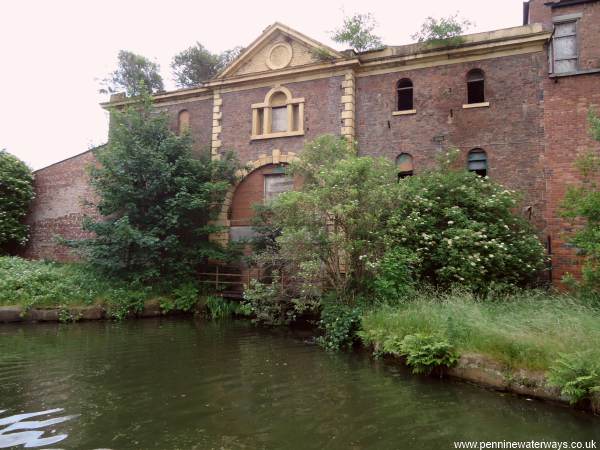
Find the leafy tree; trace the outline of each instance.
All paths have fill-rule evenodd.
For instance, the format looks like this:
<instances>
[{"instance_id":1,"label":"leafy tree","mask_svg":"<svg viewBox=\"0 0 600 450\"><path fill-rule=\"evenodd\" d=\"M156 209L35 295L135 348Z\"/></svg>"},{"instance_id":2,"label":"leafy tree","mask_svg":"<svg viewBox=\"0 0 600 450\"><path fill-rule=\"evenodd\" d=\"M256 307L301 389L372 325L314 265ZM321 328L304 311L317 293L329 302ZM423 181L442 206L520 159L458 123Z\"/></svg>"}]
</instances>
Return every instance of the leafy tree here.
<instances>
[{"instance_id":1,"label":"leafy tree","mask_svg":"<svg viewBox=\"0 0 600 450\"><path fill-rule=\"evenodd\" d=\"M243 49L242 47L236 47L219 54L213 54L203 46L197 42L195 46L190 47L177 54L173 59L171 66L177 86L183 88L197 86L216 75L234 60L240 54Z\"/></svg>"},{"instance_id":2,"label":"leafy tree","mask_svg":"<svg viewBox=\"0 0 600 450\"><path fill-rule=\"evenodd\" d=\"M125 50L121 50L118 55L118 66L116 70L109 75L109 77L103 80L103 88L99 91L103 93L125 92L127 96L136 96L142 94L145 90L154 93L164 90L163 80L159 72L159 65L151 61L145 57Z\"/></svg>"},{"instance_id":3,"label":"leafy tree","mask_svg":"<svg viewBox=\"0 0 600 450\"><path fill-rule=\"evenodd\" d=\"M304 182L301 190L282 194L273 203L274 219L283 232L277 239L281 255L297 269L301 279L309 285L323 281L325 288L333 290L339 298L351 298L366 288L373 276L377 261L383 250L384 224L393 204L396 190L395 169L388 160L356 156L354 147L343 139L330 136L323 136L307 144L298 161L291 164L290 174L300 177Z\"/></svg>"},{"instance_id":4,"label":"leafy tree","mask_svg":"<svg viewBox=\"0 0 600 450\"><path fill-rule=\"evenodd\" d=\"M236 165L231 155L214 162L206 151L196 157L192 152L192 142L189 134L177 135L169 130L167 115L152 110L150 95L144 94L136 104L122 111L112 111L112 125L107 147L97 153L99 166L91 168L91 182L99 197L97 208L103 218L95 221L88 218L84 224L85 229L94 233L95 237L74 244L84 251L92 263L109 273L141 280L153 280L166 275L182 276L190 274L207 258L224 258L228 256L224 249L208 240L208 234L217 230L208 224L219 212L226 193L234 181Z\"/></svg>"},{"instance_id":5,"label":"leafy tree","mask_svg":"<svg viewBox=\"0 0 600 450\"><path fill-rule=\"evenodd\" d=\"M345 16L343 21L343 25L332 33L331 38L335 42L348 45L353 48L356 52L361 52L376 49L382 47L382 43L381 38L373 33L377 24L371 13L365 14L355 14L351 17Z\"/></svg>"},{"instance_id":6,"label":"leafy tree","mask_svg":"<svg viewBox=\"0 0 600 450\"><path fill-rule=\"evenodd\" d=\"M523 284L536 280L545 263L544 248L528 222L513 213L518 199L516 193L505 188L489 179L464 170L453 170L452 165L458 151L454 151L441 160L439 168L401 180L398 201L387 225L389 235L388 248L392 251L399 247L412 251L419 262L412 268L419 281L441 286L460 284L484 291L493 283L508 284Z\"/></svg>"},{"instance_id":7,"label":"leafy tree","mask_svg":"<svg viewBox=\"0 0 600 450\"><path fill-rule=\"evenodd\" d=\"M581 283L576 283L568 276L566 281L571 282L581 288L581 293L600 302L600 189L598 182L600 175L600 156L597 149L590 151L579 157L576 164L582 176L583 180L580 185L569 187L563 202L563 216L575 221L583 219L584 223L570 238L570 242L578 248L584 257ZM600 142L600 118L596 112L590 110L588 117L590 136L596 141Z\"/></svg>"},{"instance_id":8,"label":"leafy tree","mask_svg":"<svg viewBox=\"0 0 600 450\"><path fill-rule=\"evenodd\" d=\"M33 174L26 164L3 149L0 153L0 254L16 251L17 247L26 244L28 237L28 227L23 222L27 214L30 202L35 197L33 186Z\"/></svg>"},{"instance_id":9,"label":"leafy tree","mask_svg":"<svg viewBox=\"0 0 600 450\"><path fill-rule=\"evenodd\" d=\"M461 35L474 24L470 21L465 19L459 19L457 14L448 17L436 19L432 17L427 17L420 30L411 37L418 42L423 42L434 45L460 45L464 40Z\"/></svg>"}]
</instances>

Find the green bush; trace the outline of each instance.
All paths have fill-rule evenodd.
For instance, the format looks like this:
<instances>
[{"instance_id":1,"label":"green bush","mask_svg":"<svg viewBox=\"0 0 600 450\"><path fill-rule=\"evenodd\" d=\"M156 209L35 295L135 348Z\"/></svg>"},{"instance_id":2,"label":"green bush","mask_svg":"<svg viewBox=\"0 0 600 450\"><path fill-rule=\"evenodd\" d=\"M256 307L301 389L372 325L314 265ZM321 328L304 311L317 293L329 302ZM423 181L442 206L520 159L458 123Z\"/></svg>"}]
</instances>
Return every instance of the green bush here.
<instances>
[{"instance_id":1,"label":"green bush","mask_svg":"<svg viewBox=\"0 0 600 450\"><path fill-rule=\"evenodd\" d=\"M35 196L33 186L33 174L26 164L4 150L0 150L0 255L4 253L11 253L27 243L29 227L23 223L27 214L30 203Z\"/></svg>"},{"instance_id":2,"label":"green bush","mask_svg":"<svg viewBox=\"0 0 600 450\"><path fill-rule=\"evenodd\" d=\"M405 336L400 343L397 353L406 358L407 365L412 368L413 373L420 374L429 374L435 369L442 367L452 367L458 359L458 355L455 352L452 345L445 340L436 336L417 334Z\"/></svg>"},{"instance_id":3,"label":"green bush","mask_svg":"<svg viewBox=\"0 0 600 450\"><path fill-rule=\"evenodd\" d=\"M596 393L600 393L600 363L597 352L578 352L570 354L562 354L555 364L550 368L548 380L551 385L559 387L562 395L568 397L571 403L575 404L585 399L589 399Z\"/></svg>"},{"instance_id":4,"label":"green bush","mask_svg":"<svg viewBox=\"0 0 600 450\"><path fill-rule=\"evenodd\" d=\"M415 269L418 265L418 261L415 254L401 247L391 249L385 253L378 266L376 276L374 280L374 292L376 297L381 300L391 302L407 299L413 294L415 289L414 274Z\"/></svg>"},{"instance_id":5,"label":"green bush","mask_svg":"<svg viewBox=\"0 0 600 450\"><path fill-rule=\"evenodd\" d=\"M91 167L91 183L98 197L96 208L102 217L96 221L88 217L83 228L94 233L92 238L69 243L79 248L93 265L110 275L135 281L156 283L166 278L192 277L200 264L208 259L227 259L231 254L215 242L211 242L207 236L219 229L210 223L219 213L226 194L235 180L236 163L231 154L218 161L211 159L210 152L194 153L192 139L189 133L175 134L170 128L167 113L156 113L148 96L142 96L138 102L122 111L111 111L111 125L109 143L95 153L100 165Z\"/></svg>"},{"instance_id":6,"label":"green bush","mask_svg":"<svg viewBox=\"0 0 600 450\"><path fill-rule=\"evenodd\" d=\"M257 280L251 280L250 284L243 294L244 302L244 309L254 316L252 320L254 323L266 325L282 325L289 324L295 317L295 312L291 301L282 296L281 288L275 277L272 284L263 283Z\"/></svg>"},{"instance_id":7,"label":"green bush","mask_svg":"<svg viewBox=\"0 0 600 450\"><path fill-rule=\"evenodd\" d=\"M451 170L454 154L449 154L438 169L401 180L399 201L387 226L390 234L389 248L402 247L413 252L420 262L415 271L418 281L445 287L457 284L485 291L491 283L499 282L517 285L524 285L536 281L546 261L544 248L529 223L513 213L517 205L517 194L486 178L463 170Z\"/></svg>"},{"instance_id":8,"label":"green bush","mask_svg":"<svg viewBox=\"0 0 600 450\"><path fill-rule=\"evenodd\" d=\"M321 315L321 319L319 324L324 334L318 338L318 343L328 350L338 350L344 348L351 348L358 339L357 332L359 331L361 323L361 312L359 308L349 306L330 302L325 302Z\"/></svg>"},{"instance_id":9,"label":"green bush","mask_svg":"<svg viewBox=\"0 0 600 450\"><path fill-rule=\"evenodd\" d=\"M194 310L198 303L199 295L198 287L193 282L188 282L174 288L170 297L161 298L160 304L161 308L164 312L167 312L175 310L188 312Z\"/></svg>"}]
</instances>

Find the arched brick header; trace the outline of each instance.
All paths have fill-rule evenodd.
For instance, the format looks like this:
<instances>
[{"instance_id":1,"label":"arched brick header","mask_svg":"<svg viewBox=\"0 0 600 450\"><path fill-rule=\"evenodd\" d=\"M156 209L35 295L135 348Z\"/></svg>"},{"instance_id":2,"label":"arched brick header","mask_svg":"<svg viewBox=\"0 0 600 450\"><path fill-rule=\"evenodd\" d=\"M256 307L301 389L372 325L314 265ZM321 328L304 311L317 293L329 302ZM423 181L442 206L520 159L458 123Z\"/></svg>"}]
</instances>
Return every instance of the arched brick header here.
<instances>
[{"instance_id":1,"label":"arched brick header","mask_svg":"<svg viewBox=\"0 0 600 450\"><path fill-rule=\"evenodd\" d=\"M274 167L281 164L286 164L297 159L297 155L293 152L283 153L278 149L273 149L271 155L261 154L257 160L247 163L245 168L238 171L239 182L231 188L227 194L218 218L213 224L229 228L232 224L231 217L233 212L237 213L235 219L240 219L244 220L247 213L244 206L236 207L237 211L232 211L232 206L235 193L245 180L249 179L251 174L265 172L269 171L269 167ZM215 242L219 242L226 245L229 241L229 229L222 232L211 235L210 239ZM249 201L252 201L252 189L250 188L247 196ZM251 209L253 203L249 203L246 207Z\"/></svg>"}]
</instances>

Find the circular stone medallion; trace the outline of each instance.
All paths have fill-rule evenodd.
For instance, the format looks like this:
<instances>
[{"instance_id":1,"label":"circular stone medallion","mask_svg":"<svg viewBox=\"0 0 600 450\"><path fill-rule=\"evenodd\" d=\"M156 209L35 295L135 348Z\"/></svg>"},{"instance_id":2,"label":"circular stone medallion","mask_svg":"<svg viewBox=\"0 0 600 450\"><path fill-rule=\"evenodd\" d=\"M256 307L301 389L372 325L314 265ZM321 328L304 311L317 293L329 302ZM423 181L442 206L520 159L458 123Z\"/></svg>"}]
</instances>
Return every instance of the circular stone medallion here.
<instances>
[{"instance_id":1,"label":"circular stone medallion","mask_svg":"<svg viewBox=\"0 0 600 450\"><path fill-rule=\"evenodd\" d=\"M285 67L289 65L292 59L293 53L292 48L290 44L284 42L280 42L272 46L268 54L266 63L269 68L273 70L280 69Z\"/></svg>"}]
</instances>

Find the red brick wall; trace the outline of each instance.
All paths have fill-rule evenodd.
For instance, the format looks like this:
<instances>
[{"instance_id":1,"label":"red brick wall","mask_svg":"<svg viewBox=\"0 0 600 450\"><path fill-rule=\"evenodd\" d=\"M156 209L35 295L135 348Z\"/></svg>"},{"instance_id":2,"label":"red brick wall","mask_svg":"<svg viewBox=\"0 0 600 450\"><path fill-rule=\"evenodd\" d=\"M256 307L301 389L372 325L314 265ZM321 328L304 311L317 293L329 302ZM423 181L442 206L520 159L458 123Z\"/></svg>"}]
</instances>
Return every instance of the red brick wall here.
<instances>
[{"instance_id":1,"label":"red brick wall","mask_svg":"<svg viewBox=\"0 0 600 450\"><path fill-rule=\"evenodd\" d=\"M558 281L567 271L579 276L578 262L574 249L564 242L572 225L559 217L560 204L569 185L577 184L581 179L574 165L577 155L594 148L600 150L600 144L592 140L588 133L587 114L591 106L600 112L600 74L557 78L556 80L549 79L545 80L545 113L546 149L545 153L547 180L547 215L548 231L553 243L553 278Z\"/></svg>"},{"instance_id":2,"label":"red brick wall","mask_svg":"<svg viewBox=\"0 0 600 450\"><path fill-rule=\"evenodd\" d=\"M544 196L545 184L543 168L543 69L546 57L543 52L452 65L357 78L357 136L361 153L384 157L394 160L401 152L412 154L416 173L434 165L436 156L444 149L455 146L462 150L465 163L468 151L475 148L483 148L488 155L489 176L510 188L524 192L524 205L533 207L533 222L542 231L544 227ZM462 109L467 100L466 73L474 67L484 70L486 101L490 102L490 108ZM398 80L407 77L413 81L415 115L392 116L396 100L395 85Z\"/></svg>"},{"instance_id":3,"label":"red brick wall","mask_svg":"<svg viewBox=\"0 0 600 450\"><path fill-rule=\"evenodd\" d=\"M190 132L194 141L194 150L197 152L210 150L212 135L212 96L211 98L186 102L178 104L161 107L161 109L167 112L170 118L170 126L173 132L178 132L178 121L179 113L183 110L187 110L190 115Z\"/></svg>"},{"instance_id":4,"label":"red brick wall","mask_svg":"<svg viewBox=\"0 0 600 450\"><path fill-rule=\"evenodd\" d=\"M240 162L244 163L257 159L261 153L270 155L273 149L280 149L283 153L301 151L304 145L305 140L311 140L322 134L340 134L341 109L340 105L342 76L292 83L280 83L290 90L294 98L305 97L305 104L304 123L305 135L301 136L251 141L252 113L251 104L264 102L265 95L273 86L226 93L222 93L223 105L222 130L221 137L223 151L234 150L238 155Z\"/></svg>"},{"instance_id":5,"label":"red brick wall","mask_svg":"<svg viewBox=\"0 0 600 450\"><path fill-rule=\"evenodd\" d=\"M47 259L61 261L68 261L78 259L70 250L54 241L57 236L61 236L67 239L77 239L89 236L81 228L84 215L97 217L97 211L85 202L93 201L94 197L89 181L87 167L95 163L94 154L90 151L35 172L35 185L36 197L32 205L30 214L27 221L31 228L30 241L24 252L23 256L35 259Z\"/></svg>"},{"instance_id":6,"label":"red brick wall","mask_svg":"<svg viewBox=\"0 0 600 450\"><path fill-rule=\"evenodd\" d=\"M581 13L583 17L579 20L578 27L579 70L600 69L600 1L591 2L569 6L557 7L552 8L546 4L548 0L530 0L530 13L529 18L531 23L539 22L544 24L548 29L552 29L552 18L555 17L577 13Z\"/></svg>"}]
</instances>

